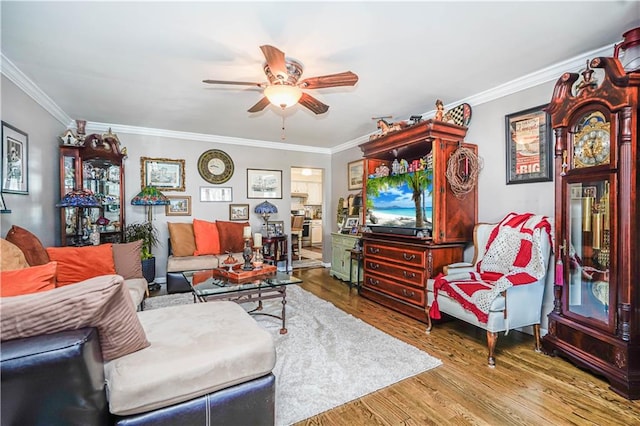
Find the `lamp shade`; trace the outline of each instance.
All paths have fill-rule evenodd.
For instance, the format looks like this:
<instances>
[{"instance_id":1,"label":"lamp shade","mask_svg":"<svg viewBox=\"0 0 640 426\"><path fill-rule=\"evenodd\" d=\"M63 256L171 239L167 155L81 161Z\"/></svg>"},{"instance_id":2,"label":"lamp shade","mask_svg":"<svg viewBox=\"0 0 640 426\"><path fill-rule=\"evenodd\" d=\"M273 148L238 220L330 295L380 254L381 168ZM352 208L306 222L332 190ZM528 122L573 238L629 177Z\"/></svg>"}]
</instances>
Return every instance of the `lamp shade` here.
<instances>
[{"instance_id":1,"label":"lamp shade","mask_svg":"<svg viewBox=\"0 0 640 426\"><path fill-rule=\"evenodd\" d=\"M58 207L84 207L89 208L96 207L100 207L100 204L98 200L91 191L82 189L83 190L75 190L71 191L64 195L58 204L55 205Z\"/></svg>"},{"instance_id":2,"label":"lamp shade","mask_svg":"<svg viewBox=\"0 0 640 426\"><path fill-rule=\"evenodd\" d=\"M263 219L266 223L271 215L277 213L278 211L277 207L273 204L265 200L265 201L259 204L255 207L254 212L262 216Z\"/></svg>"},{"instance_id":3,"label":"lamp shade","mask_svg":"<svg viewBox=\"0 0 640 426\"><path fill-rule=\"evenodd\" d=\"M302 95L302 90L297 86L282 84L277 84L266 87L264 91L264 94L270 102L272 104L280 107L284 109L293 106L298 102Z\"/></svg>"},{"instance_id":4,"label":"lamp shade","mask_svg":"<svg viewBox=\"0 0 640 426\"><path fill-rule=\"evenodd\" d=\"M143 205L147 206L158 205L165 205L169 204L169 199L156 188L152 186L147 186L132 199L131 202L132 205Z\"/></svg>"}]
</instances>

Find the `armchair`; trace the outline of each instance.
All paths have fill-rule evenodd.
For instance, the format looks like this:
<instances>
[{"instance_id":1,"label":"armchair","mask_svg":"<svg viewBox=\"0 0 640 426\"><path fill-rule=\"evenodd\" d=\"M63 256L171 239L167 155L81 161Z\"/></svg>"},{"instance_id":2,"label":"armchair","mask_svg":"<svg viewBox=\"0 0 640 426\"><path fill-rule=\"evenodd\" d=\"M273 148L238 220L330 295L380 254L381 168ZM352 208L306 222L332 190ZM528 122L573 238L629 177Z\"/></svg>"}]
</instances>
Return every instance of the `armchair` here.
<instances>
[{"instance_id":1,"label":"armchair","mask_svg":"<svg viewBox=\"0 0 640 426\"><path fill-rule=\"evenodd\" d=\"M486 330L488 347L488 363L490 367L495 367L495 349L499 332L527 326L533 326L536 351L540 351L540 328L542 304L547 276L553 276L547 273L551 251L551 225L545 216L509 213L499 224L477 224L474 229L475 255L472 263L457 263L444 268L444 273L427 282L427 300L429 307L427 332L431 332L432 324L431 319L440 319L441 312Z\"/></svg>"}]
</instances>

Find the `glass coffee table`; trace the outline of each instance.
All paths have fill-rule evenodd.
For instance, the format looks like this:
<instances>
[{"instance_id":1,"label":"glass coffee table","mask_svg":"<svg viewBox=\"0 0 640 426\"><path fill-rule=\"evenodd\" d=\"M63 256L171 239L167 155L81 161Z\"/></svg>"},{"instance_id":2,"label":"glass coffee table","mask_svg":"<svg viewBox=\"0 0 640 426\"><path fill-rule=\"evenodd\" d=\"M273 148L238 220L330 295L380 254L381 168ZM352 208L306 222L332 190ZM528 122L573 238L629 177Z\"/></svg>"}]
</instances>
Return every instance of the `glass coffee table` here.
<instances>
[{"instance_id":1,"label":"glass coffee table","mask_svg":"<svg viewBox=\"0 0 640 426\"><path fill-rule=\"evenodd\" d=\"M257 302L257 307L249 312L250 314L271 316L282 320L282 327L279 334L286 334L286 288L290 285L303 283L301 279L284 273L269 269L262 274L253 271L253 276L243 276L242 272L235 273L223 268L184 271L183 275L190 285L194 296L194 302L205 302L209 300L230 300L238 303ZM262 312L264 300L281 299L282 303L282 310L280 316Z\"/></svg>"}]
</instances>

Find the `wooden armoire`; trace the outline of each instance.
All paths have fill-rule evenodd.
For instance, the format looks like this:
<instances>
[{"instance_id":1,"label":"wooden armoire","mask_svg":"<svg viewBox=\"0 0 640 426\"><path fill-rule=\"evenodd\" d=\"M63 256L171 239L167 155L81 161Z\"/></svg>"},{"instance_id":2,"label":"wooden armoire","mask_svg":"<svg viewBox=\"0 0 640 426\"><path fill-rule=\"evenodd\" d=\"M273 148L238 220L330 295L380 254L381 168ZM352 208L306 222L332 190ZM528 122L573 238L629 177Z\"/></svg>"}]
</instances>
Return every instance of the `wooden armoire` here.
<instances>
[{"instance_id":1,"label":"wooden armoire","mask_svg":"<svg viewBox=\"0 0 640 426\"><path fill-rule=\"evenodd\" d=\"M414 235L407 235L400 229L387 232L363 232L364 272L360 295L426 323L428 312L426 286L427 281L442 272L443 266L463 260L464 248L473 238L473 228L477 221L477 185L461 197L455 195L446 176L449 160L454 152L463 147L477 156L477 145L464 142L467 127L436 120L426 120L401 130L395 131L360 145L365 159L365 173L363 187L363 205L367 205L366 190L370 174L378 167L391 166L395 159L403 158L411 162L427 157L432 181L431 202L433 207L431 226L428 232L418 232Z\"/></svg>"},{"instance_id":2,"label":"wooden armoire","mask_svg":"<svg viewBox=\"0 0 640 426\"><path fill-rule=\"evenodd\" d=\"M626 72L617 58L598 57L592 60L581 74L565 73L556 84L551 102L547 108L555 134L555 230L556 280L553 311L549 315L549 332L542 341L545 352L564 356L576 364L606 378L614 391L630 399L640 399L640 211L638 203L638 186L640 178L638 143L638 102L640 83L640 71Z\"/></svg>"}]
</instances>

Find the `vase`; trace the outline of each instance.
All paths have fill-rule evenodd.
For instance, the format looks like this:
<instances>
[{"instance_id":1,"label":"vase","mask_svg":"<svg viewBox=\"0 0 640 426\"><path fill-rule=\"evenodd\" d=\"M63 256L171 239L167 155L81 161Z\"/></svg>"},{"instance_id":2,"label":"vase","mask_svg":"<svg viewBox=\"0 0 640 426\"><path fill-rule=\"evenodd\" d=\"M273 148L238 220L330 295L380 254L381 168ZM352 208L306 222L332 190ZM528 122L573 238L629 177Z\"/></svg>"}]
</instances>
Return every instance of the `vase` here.
<instances>
[{"instance_id":1,"label":"vase","mask_svg":"<svg viewBox=\"0 0 640 426\"><path fill-rule=\"evenodd\" d=\"M89 241L90 241L92 245L99 245L100 243L100 233L98 230L96 225L92 225L91 230L89 234Z\"/></svg>"}]
</instances>

